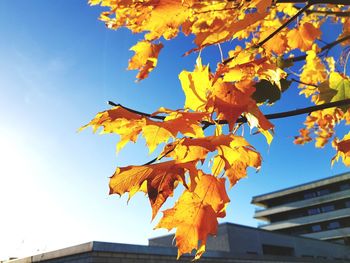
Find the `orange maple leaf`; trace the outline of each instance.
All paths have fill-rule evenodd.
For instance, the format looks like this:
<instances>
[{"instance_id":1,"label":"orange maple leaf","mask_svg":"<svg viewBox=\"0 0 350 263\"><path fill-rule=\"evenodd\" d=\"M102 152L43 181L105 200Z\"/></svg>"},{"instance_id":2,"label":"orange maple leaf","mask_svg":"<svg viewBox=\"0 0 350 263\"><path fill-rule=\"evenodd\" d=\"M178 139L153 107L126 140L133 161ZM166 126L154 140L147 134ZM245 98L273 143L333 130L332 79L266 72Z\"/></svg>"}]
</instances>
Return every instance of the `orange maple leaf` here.
<instances>
[{"instance_id":1,"label":"orange maple leaf","mask_svg":"<svg viewBox=\"0 0 350 263\"><path fill-rule=\"evenodd\" d=\"M346 134L342 140L340 140L337 138L334 139L332 143L332 145L337 151L336 155L332 158L332 166L336 160L337 162L341 156L343 162L346 166L350 166L350 132L347 134Z\"/></svg>"},{"instance_id":2,"label":"orange maple leaf","mask_svg":"<svg viewBox=\"0 0 350 263\"><path fill-rule=\"evenodd\" d=\"M163 216L156 228L165 228L169 230L176 228L175 238L178 249L178 258L185 253L191 253L193 249L198 250L194 259L198 259L205 251L206 240L208 235L215 235L217 232L217 217L221 217L225 215L225 208L228 202L230 201L225 190L225 179L221 178L216 178L210 175L204 175L200 174L194 191L185 190L173 208L164 211Z\"/></svg>"},{"instance_id":3,"label":"orange maple leaf","mask_svg":"<svg viewBox=\"0 0 350 263\"><path fill-rule=\"evenodd\" d=\"M225 174L229 179L231 187L237 183L237 181L246 176L248 166L253 167L259 170L261 166L262 159L260 154L256 151L254 147L249 144L243 137L238 136L234 136L234 140L227 146L223 145L218 148L218 155L214 157L213 165L212 170L213 175L219 175L225 169Z\"/></svg>"},{"instance_id":4,"label":"orange maple leaf","mask_svg":"<svg viewBox=\"0 0 350 263\"><path fill-rule=\"evenodd\" d=\"M146 78L151 71L156 67L159 53L163 46L160 42L160 44L154 44L148 41L140 41L138 43L129 49L135 52L135 54L129 61L128 69L131 70L139 70L139 72L136 77L141 80L142 79Z\"/></svg>"},{"instance_id":5,"label":"orange maple leaf","mask_svg":"<svg viewBox=\"0 0 350 263\"><path fill-rule=\"evenodd\" d=\"M297 27L297 28L293 29L287 33L288 44L290 48L295 49L299 49L302 51L307 51L311 49L313 44L317 38L318 39L321 35L321 32L319 28L315 27L312 23L306 22Z\"/></svg>"},{"instance_id":6,"label":"orange maple leaf","mask_svg":"<svg viewBox=\"0 0 350 263\"><path fill-rule=\"evenodd\" d=\"M201 120L209 120L209 113L204 112L202 113L178 111L173 111L162 108L151 115L156 116L160 114L167 114L162 121L156 121L152 120L148 117L130 111L120 106L118 106L109 110L98 113L89 123L80 129L84 129L88 126L92 126L95 133L99 127L102 127L102 133L115 133L120 135L120 140L117 145L117 151L121 150L129 141L136 142L139 134L142 133L150 152L153 152L159 144L167 142L170 138L175 138L180 133L187 136L196 137L203 137L204 135L201 125Z\"/></svg>"},{"instance_id":7,"label":"orange maple leaf","mask_svg":"<svg viewBox=\"0 0 350 263\"><path fill-rule=\"evenodd\" d=\"M80 128L80 130L84 129L89 126L92 126L94 133L101 127L102 129L101 133L115 133L120 136L120 140L117 144L117 151L121 150L129 141L136 142L138 136L142 131L143 126L146 125L146 119L140 115L132 112L120 106L118 106L108 110L97 113L95 117L89 123L84 126Z\"/></svg>"},{"instance_id":8,"label":"orange maple leaf","mask_svg":"<svg viewBox=\"0 0 350 263\"><path fill-rule=\"evenodd\" d=\"M177 186L178 182L182 183L186 188L185 173L189 171L192 173L196 171L195 164L194 162L180 163L173 161L162 162L162 163L139 166L130 166L118 168L110 179L109 188L110 186L110 194L117 194L121 195L127 192L129 193L129 200L137 191L145 191L148 195L152 208L152 219L155 217L159 209L167 199L168 197L173 195L174 188Z\"/></svg>"}]
</instances>

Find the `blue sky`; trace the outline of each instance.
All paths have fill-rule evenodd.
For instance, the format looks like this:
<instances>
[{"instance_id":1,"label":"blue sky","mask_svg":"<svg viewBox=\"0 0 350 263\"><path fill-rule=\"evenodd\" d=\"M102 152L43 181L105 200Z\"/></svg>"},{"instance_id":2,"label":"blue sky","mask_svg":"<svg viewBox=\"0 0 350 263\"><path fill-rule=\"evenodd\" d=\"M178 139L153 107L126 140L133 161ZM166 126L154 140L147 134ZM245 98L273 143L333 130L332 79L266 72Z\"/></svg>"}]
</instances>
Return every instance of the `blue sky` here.
<instances>
[{"instance_id":1,"label":"blue sky","mask_svg":"<svg viewBox=\"0 0 350 263\"><path fill-rule=\"evenodd\" d=\"M133 35L126 30L114 31L107 30L97 18L101 9L88 6L85 1L1 0L0 5L0 164L0 259L12 256L23 256L94 240L125 243L146 244L148 238L164 234L163 230L152 230L159 217L154 222L150 222L151 212L147 199L140 193L126 205L126 197L108 196L108 178L118 165L143 164L155 156L149 156L142 140L136 144L130 144L116 157L115 146L118 136L96 136L89 129L77 134L77 129L88 122L97 112L108 108L106 102L110 100L141 111L152 112L161 106L175 109L183 107L184 98L177 75L184 69L192 70L197 54L182 57L183 53L193 47L192 41L181 36L171 42L166 43L162 51L157 69L144 81L135 84L136 71L126 72L128 60L133 54L128 49L141 39L142 35ZM342 164L337 164L331 169L330 160L335 152L329 146L322 150L315 149L313 145L297 146L291 143L306 116L299 117L273 121L276 126L276 137L269 148L261 136L254 136L248 139L263 155L264 162L259 174L250 169L248 178L240 181L230 192L231 203L224 221L253 226L258 224L253 218L254 208L250 203L252 196L348 171ZM307 100L297 97L298 90L294 87L286 92L286 100L267 111L291 110L308 104ZM220 54L216 47L206 49L203 53L205 63L217 60Z\"/></svg>"}]
</instances>

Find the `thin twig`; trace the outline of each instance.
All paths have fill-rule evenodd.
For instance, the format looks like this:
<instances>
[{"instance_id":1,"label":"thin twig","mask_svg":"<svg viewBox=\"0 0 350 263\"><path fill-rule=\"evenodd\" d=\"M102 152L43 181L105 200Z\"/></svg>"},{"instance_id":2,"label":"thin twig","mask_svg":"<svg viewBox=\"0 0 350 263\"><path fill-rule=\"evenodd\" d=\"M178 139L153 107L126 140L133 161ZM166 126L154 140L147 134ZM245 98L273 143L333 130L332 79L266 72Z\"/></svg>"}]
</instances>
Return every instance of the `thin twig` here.
<instances>
[{"instance_id":1,"label":"thin twig","mask_svg":"<svg viewBox=\"0 0 350 263\"><path fill-rule=\"evenodd\" d=\"M311 86L317 88L318 86L314 84L312 84L306 83L296 79L292 78L291 81L301 84L308 86Z\"/></svg>"},{"instance_id":2,"label":"thin twig","mask_svg":"<svg viewBox=\"0 0 350 263\"><path fill-rule=\"evenodd\" d=\"M165 116L161 116L153 115L148 113L137 111L133 109L126 107L120 104L115 103L112 101L108 101L108 104L115 107L121 107L133 113L138 114L142 116L148 117L151 118L160 120L164 120L165 118Z\"/></svg>"},{"instance_id":3,"label":"thin twig","mask_svg":"<svg viewBox=\"0 0 350 263\"><path fill-rule=\"evenodd\" d=\"M165 157L170 153L175 150L175 147L171 149L161 156L159 158L159 156L155 158L144 164L143 163L143 167L145 165L149 165L157 161L158 160L160 160Z\"/></svg>"},{"instance_id":4,"label":"thin twig","mask_svg":"<svg viewBox=\"0 0 350 263\"><path fill-rule=\"evenodd\" d=\"M277 29L263 40L259 42L256 46L256 47L260 47L263 45L278 33L284 28L286 27L298 17L304 12L313 4L310 3L308 3L293 16L284 23Z\"/></svg>"},{"instance_id":5,"label":"thin twig","mask_svg":"<svg viewBox=\"0 0 350 263\"><path fill-rule=\"evenodd\" d=\"M331 11L315 10L308 10L307 9L306 14L312 14L325 16L329 16L344 17L348 17L350 16L350 12L346 11Z\"/></svg>"}]
</instances>

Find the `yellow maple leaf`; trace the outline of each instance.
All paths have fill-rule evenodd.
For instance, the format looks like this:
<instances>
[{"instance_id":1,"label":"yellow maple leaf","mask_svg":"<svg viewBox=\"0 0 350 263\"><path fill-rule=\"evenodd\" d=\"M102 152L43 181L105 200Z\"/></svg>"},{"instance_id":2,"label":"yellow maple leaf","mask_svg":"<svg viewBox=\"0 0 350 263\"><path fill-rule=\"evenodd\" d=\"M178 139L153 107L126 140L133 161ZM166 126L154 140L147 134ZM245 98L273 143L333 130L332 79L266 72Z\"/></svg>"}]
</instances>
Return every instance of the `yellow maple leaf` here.
<instances>
[{"instance_id":1,"label":"yellow maple leaf","mask_svg":"<svg viewBox=\"0 0 350 263\"><path fill-rule=\"evenodd\" d=\"M198 57L195 69L193 72L183 71L180 73L179 77L181 84L183 90L186 98L184 107L196 111L205 109L205 104L207 101L207 94L210 89L211 84L210 80L209 67L202 65L200 57Z\"/></svg>"},{"instance_id":2,"label":"yellow maple leaf","mask_svg":"<svg viewBox=\"0 0 350 263\"><path fill-rule=\"evenodd\" d=\"M307 53L306 62L302 69L302 72L300 76L300 80L306 84L317 85L317 84L325 81L327 76L327 72L325 66L317 55L317 48L314 44L313 49L312 49L306 52ZM316 93L317 90L312 86L308 85L300 84L299 86L303 89L300 93L304 93L306 97L308 97Z\"/></svg>"},{"instance_id":3,"label":"yellow maple leaf","mask_svg":"<svg viewBox=\"0 0 350 263\"><path fill-rule=\"evenodd\" d=\"M136 77L141 80L142 79L146 78L151 71L156 67L159 53L163 46L160 42L160 44L154 44L150 42L146 41L140 41L138 43L129 49L135 52L135 54L129 61L128 69L131 70L139 70L139 72Z\"/></svg>"}]
</instances>

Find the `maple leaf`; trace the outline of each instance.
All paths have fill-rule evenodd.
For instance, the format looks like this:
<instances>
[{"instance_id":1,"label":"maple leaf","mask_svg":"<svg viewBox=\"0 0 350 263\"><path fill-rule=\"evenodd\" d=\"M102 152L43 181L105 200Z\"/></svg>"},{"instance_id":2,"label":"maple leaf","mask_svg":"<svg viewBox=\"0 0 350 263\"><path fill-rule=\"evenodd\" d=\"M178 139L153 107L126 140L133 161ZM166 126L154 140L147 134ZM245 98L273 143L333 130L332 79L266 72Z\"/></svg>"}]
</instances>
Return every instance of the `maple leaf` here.
<instances>
[{"instance_id":1,"label":"maple leaf","mask_svg":"<svg viewBox=\"0 0 350 263\"><path fill-rule=\"evenodd\" d=\"M140 115L132 112L120 106L118 106L106 111L100 112L87 124L80 129L80 130L84 129L89 126L92 126L94 133L101 127L102 127L101 133L115 133L120 135L120 140L117 144L117 151L121 150L129 141L136 142L138 136L141 132L144 125L146 125L146 120Z\"/></svg>"},{"instance_id":2,"label":"maple leaf","mask_svg":"<svg viewBox=\"0 0 350 263\"><path fill-rule=\"evenodd\" d=\"M145 191L148 195L152 208L152 219L155 217L159 209L167 199L168 197L173 195L173 192L178 182L182 183L186 188L187 186L185 179L185 173L189 171L193 172L196 171L195 163L191 162L183 163L177 163L173 161L162 162L162 163L139 166L130 166L118 168L110 179L109 188L110 186L110 194L117 194L121 195L127 192L129 193L129 200L136 192L141 191L144 183Z\"/></svg>"},{"instance_id":3,"label":"maple leaf","mask_svg":"<svg viewBox=\"0 0 350 263\"><path fill-rule=\"evenodd\" d=\"M270 0L255 0L246 2L240 7L243 12L233 12L229 17L226 13L216 14L208 20L208 16L203 17L203 19L198 21L193 25L192 32L196 35L195 42L197 46L202 47L214 44L228 40L234 35L239 32L245 30L246 28L255 24L260 20L261 20L268 15L268 7L271 7L272 1ZM255 10L255 12L245 14L244 10Z\"/></svg>"},{"instance_id":4,"label":"maple leaf","mask_svg":"<svg viewBox=\"0 0 350 263\"><path fill-rule=\"evenodd\" d=\"M142 79L146 78L151 71L156 67L157 63L158 56L160 51L163 47L162 43L158 44L154 44L148 41L141 41L137 43L137 44L130 48L130 50L134 51L135 55L130 59L128 67L129 70L134 70L138 69L140 71L139 72L136 77L141 80Z\"/></svg>"},{"instance_id":5,"label":"maple leaf","mask_svg":"<svg viewBox=\"0 0 350 263\"><path fill-rule=\"evenodd\" d=\"M208 136L201 138L184 138L173 143L169 144L165 147L161 156L166 156L172 158L178 162L201 161L205 160L209 152L213 152L219 150L220 147L225 145L229 147L232 141L238 138L232 134L228 135L221 134L221 135L212 136Z\"/></svg>"},{"instance_id":6,"label":"maple leaf","mask_svg":"<svg viewBox=\"0 0 350 263\"><path fill-rule=\"evenodd\" d=\"M325 81L326 80L327 72L325 66L317 55L316 50L316 45L315 47L314 45L312 50L307 51L306 64L302 67L303 70L300 76L300 80L304 83L310 84L312 85L316 85ZM299 86L304 89L300 92L307 97L308 97L316 93L317 90L312 86L308 85L300 84Z\"/></svg>"},{"instance_id":7,"label":"maple leaf","mask_svg":"<svg viewBox=\"0 0 350 263\"><path fill-rule=\"evenodd\" d=\"M313 140L312 139L310 136L310 131L307 129L300 129L299 132L299 136L295 136L294 139L295 137L294 143L297 144L304 144L309 142Z\"/></svg>"},{"instance_id":8,"label":"maple leaf","mask_svg":"<svg viewBox=\"0 0 350 263\"><path fill-rule=\"evenodd\" d=\"M200 57L198 57L196 65L194 72L182 71L179 76L180 82L181 80L181 85L186 97L185 106L183 107L196 111L205 109L205 105L207 101L207 95L208 91L211 86L209 70L209 66L204 66L202 65Z\"/></svg>"},{"instance_id":9,"label":"maple leaf","mask_svg":"<svg viewBox=\"0 0 350 263\"><path fill-rule=\"evenodd\" d=\"M201 126L201 120L209 120L209 113L205 112L201 113L194 112L176 111L172 111L164 108L160 108L157 112L153 113L152 116L156 116L159 114L165 113L168 114L162 122L158 122L150 120L147 120L146 126L142 128L143 135L149 148L150 152L153 152L156 147L161 143L166 142L171 138L175 138L179 132L186 136L196 137L195 138L204 136L203 130Z\"/></svg>"},{"instance_id":10,"label":"maple leaf","mask_svg":"<svg viewBox=\"0 0 350 263\"><path fill-rule=\"evenodd\" d=\"M80 129L84 129L88 126L92 126L95 133L99 127L102 127L102 133L115 133L120 135L120 140L117 144L117 151L120 151L129 141L136 142L137 139L140 133L142 133L151 154L159 144L168 142L169 138L175 138L180 132L184 135L195 137L203 137L204 135L201 125L201 120L209 120L209 113L204 112L200 113L177 111L173 111L162 108L151 115L156 116L163 113L168 114L163 121L155 121L133 112L120 106L118 106L109 110L98 113L89 123Z\"/></svg>"},{"instance_id":11,"label":"maple leaf","mask_svg":"<svg viewBox=\"0 0 350 263\"><path fill-rule=\"evenodd\" d=\"M255 84L256 91L252 94L252 98L258 103L262 103L267 102L268 105L272 105L274 102L278 101L281 97L281 93L285 91L290 87L291 83L291 81L285 79L281 79L280 82L281 86L281 90L276 84L274 84L267 80L263 79Z\"/></svg>"},{"instance_id":12,"label":"maple leaf","mask_svg":"<svg viewBox=\"0 0 350 263\"><path fill-rule=\"evenodd\" d=\"M344 136L342 140L340 140L337 138L334 139L332 143L332 145L337 151L336 155L332 158L332 166L336 160L337 162L341 156L343 162L346 166L350 166L350 132Z\"/></svg>"},{"instance_id":13,"label":"maple leaf","mask_svg":"<svg viewBox=\"0 0 350 263\"><path fill-rule=\"evenodd\" d=\"M319 95L318 102L319 104L331 102L338 101L350 98L350 79L347 77L336 72L331 72L329 76L329 80L324 82L320 85L319 86ZM343 110L346 111L348 107L344 106L346 107L342 107Z\"/></svg>"},{"instance_id":14,"label":"maple leaf","mask_svg":"<svg viewBox=\"0 0 350 263\"><path fill-rule=\"evenodd\" d=\"M321 36L321 32L319 28L315 27L312 23L306 22L297 27L297 28L293 29L287 33L288 44L290 48L295 49L299 49L303 51L306 51L311 49L314 42L317 39Z\"/></svg>"},{"instance_id":15,"label":"maple leaf","mask_svg":"<svg viewBox=\"0 0 350 263\"><path fill-rule=\"evenodd\" d=\"M267 41L263 46L265 50L268 54L274 53L278 55L283 55L287 48L287 39L285 31L281 32L274 37L274 41ZM264 40L282 25L279 19L271 19L273 20L269 20L265 21L260 32L261 32L259 37L260 41ZM278 43L278 45L275 44Z\"/></svg>"},{"instance_id":16,"label":"maple leaf","mask_svg":"<svg viewBox=\"0 0 350 263\"><path fill-rule=\"evenodd\" d=\"M195 257L197 260L205 251L206 240L208 235L215 235L217 232L217 217L221 217L225 215L225 208L229 200L225 188L225 179L221 178L216 178L210 175L205 175L199 174L195 189L192 193L186 189L173 208L165 210L159 223L155 228L165 228L169 230L176 228L175 238L178 249L178 258L185 253L191 253L193 249L197 250Z\"/></svg>"},{"instance_id":17,"label":"maple leaf","mask_svg":"<svg viewBox=\"0 0 350 263\"><path fill-rule=\"evenodd\" d=\"M248 106L255 103L251 96L254 91L254 88L252 84L250 86L249 84L241 91L237 86L233 84L228 82L224 82L220 79L213 85L213 89L208 99L207 108L217 113L217 120L227 120L231 131L233 127L240 115L244 112L248 111Z\"/></svg>"},{"instance_id":18,"label":"maple leaf","mask_svg":"<svg viewBox=\"0 0 350 263\"><path fill-rule=\"evenodd\" d=\"M247 173L246 169L250 166L255 168L259 170L261 166L261 156L244 138L239 136L235 136L231 142L229 146L221 145L218 149L218 155L214 157L212 168L213 175L219 175L224 168L225 174L229 179L231 187L236 184L237 181L245 177Z\"/></svg>"}]
</instances>

